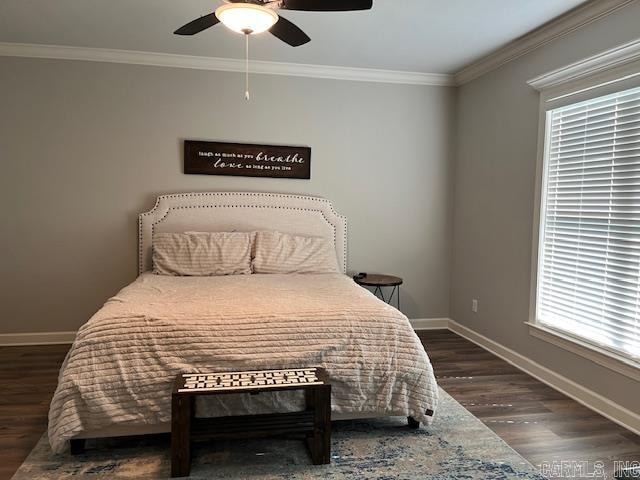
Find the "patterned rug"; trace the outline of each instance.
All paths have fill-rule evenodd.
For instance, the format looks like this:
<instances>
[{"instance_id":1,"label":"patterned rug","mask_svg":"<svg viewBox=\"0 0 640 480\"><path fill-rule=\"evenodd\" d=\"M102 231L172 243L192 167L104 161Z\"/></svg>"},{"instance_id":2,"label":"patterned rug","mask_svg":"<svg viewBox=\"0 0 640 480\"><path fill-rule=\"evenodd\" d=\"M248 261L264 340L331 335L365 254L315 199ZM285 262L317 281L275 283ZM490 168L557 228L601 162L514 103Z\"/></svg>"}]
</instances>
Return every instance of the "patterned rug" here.
<instances>
[{"instance_id":1,"label":"patterned rug","mask_svg":"<svg viewBox=\"0 0 640 480\"><path fill-rule=\"evenodd\" d=\"M434 423L427 428L409 430L405 418L334 422L332 440L332 465L312 466L303 441L276 439L197 443L194 448L191 475L192 479L322 479L460 479L543 479L533 467L469 412L441 389L441 399ZM169 437L164 435L88 441L86 454L77 456L52 454L45 434L14 476L12 480L117 479L160 479L169 477Z\"/></svg>"}]
</instances>

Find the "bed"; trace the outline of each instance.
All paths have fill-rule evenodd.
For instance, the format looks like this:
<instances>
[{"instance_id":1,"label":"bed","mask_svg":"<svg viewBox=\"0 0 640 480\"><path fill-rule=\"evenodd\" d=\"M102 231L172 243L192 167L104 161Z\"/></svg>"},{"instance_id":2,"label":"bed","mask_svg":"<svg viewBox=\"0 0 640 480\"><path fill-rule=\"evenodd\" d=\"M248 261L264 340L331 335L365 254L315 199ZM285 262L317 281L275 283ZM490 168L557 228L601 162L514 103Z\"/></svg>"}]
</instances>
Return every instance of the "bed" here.
<instances>
[{"instance_id":1,"label":"bed","mask_svg":"<svg viewBox=\"0 0 640 480\"><path fill-rule=\"evenodd\" d=\"M166 432L170 430L170 389L176 373L320 366L327 370L333 387L332 410L334 419L409 415L419 422L430 423L437 404L437 386L427 354L405 316L353 282L346 274L347 260L347 235L346 218L337 214L328 200L314 197L266 193L221 193L161 195L152 210L139 216L139 277L108 301L80 330L63 364L49 412L49 439L54 452L64 452L69 440ZM152 274L152 240L157 232L248 232L271 229L292 234L326 238L335 248L340 274L262 274L203 277L174 277ZM195 406L198 417L295 410L303 400L294 395L273 393L250 397L240 395L199 401Z\"/></svg>"}]
</instances>

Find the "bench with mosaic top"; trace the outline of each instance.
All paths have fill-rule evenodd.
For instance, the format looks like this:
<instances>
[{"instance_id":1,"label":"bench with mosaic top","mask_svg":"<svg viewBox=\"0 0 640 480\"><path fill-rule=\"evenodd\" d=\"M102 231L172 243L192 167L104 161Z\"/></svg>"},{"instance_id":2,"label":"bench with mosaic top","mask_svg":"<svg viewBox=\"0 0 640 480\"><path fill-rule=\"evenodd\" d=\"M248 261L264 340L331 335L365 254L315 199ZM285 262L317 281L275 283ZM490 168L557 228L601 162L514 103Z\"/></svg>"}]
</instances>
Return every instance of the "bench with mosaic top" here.
<instances>
[{"instance_id":1,"label":"bench with mosaic top","mask_svg":"<svg viewBox=\"0 0 640 480\"><path fill-rule=\"evenodd\" d=\"M191 453L191 441L200 439L243 438L297 434L305 434L314 465L330 463L331 414L331 388L326 372L321 368L301 368L299 369L269 370L234 372L180 374L176 378L172 395L172 426L171 437L172 477L186 476L190 473ZM305 410L297 412L206 418L194 418L194 404L196 396L246 393L255 394L271 391L284 391L287 390L304 390L306 405Z\"/></svg>"}]
</instances>

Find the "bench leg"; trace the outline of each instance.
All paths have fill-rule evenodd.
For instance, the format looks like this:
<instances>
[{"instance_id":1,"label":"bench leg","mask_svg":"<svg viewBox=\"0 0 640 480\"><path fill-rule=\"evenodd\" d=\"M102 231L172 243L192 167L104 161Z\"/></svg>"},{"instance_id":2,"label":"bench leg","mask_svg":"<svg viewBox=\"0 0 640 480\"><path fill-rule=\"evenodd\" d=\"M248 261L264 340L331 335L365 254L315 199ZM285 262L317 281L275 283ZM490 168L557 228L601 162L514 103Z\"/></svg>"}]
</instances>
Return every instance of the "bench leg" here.
<instances>
[{"instance_id":1,"label":"bench leg","mask_svg":"<svg viewBox=\"0 0 640 480\"><path fill-rule=\"evenodd\" d=\"M318 465L330 463L331 453L331 385L323 385L313 389L307 397L307 407L311 403L315 412L314 425L314 432L308 441L313 464Z\"/></svg>"},{"instance_id":2,"label":"bench leg","mask_svg":"<svg viewBox=\"0 0 640 480\"><path fill-rule=\"evenodd\" d=\"M413 417L409 416L408 418L407 416L408 424L409 428L414 429L418 429L420 425L420 422L416 421Z\"/></svg>"},{"instance_id":3,"label":"bench leg","mask_svg":"<svg viewBox=\"0 0 640 480\"><path fill-rule=\"evenodd\" d=\"M184 477L189 475L190 471L191 456L190 447L190 432L193 403L193 398L190 396L173 394L172 397L172 417L171 440L171 477Z\"/></svg>"},{"instance_id":4,"label":"bench leg","mask_svg":"<svg viewBox=\"0 0 640 480\"><path fill-rule=\"evenodd\" d=\"M73 455L77 455L85 453L85 449L86 441L85 439L71 439L70 442L70 453Z\"/></svg>"}]
</instances>

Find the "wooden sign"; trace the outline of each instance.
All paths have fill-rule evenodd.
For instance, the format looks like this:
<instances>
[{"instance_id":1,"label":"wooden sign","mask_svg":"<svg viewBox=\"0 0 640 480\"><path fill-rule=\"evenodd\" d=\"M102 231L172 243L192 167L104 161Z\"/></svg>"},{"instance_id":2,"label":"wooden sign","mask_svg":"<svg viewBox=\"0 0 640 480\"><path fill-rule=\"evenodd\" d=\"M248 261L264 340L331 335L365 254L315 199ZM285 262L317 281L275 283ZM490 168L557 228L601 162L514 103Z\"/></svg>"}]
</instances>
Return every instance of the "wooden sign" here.
<instances>
[{"instance_id":1,"label":"wooden sign","mask_svg":"<svg viewBox=\"0 0 640 480\"><path fill-rule=\"evenodd\" d=\"M264 145L184 140L184 174L226 175L239 176L310 179L311 173L310 165L311 157L311 147L305 147Z\"/></svg>"}]
</instances>

